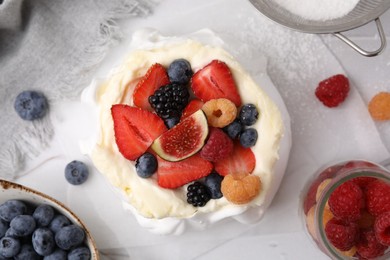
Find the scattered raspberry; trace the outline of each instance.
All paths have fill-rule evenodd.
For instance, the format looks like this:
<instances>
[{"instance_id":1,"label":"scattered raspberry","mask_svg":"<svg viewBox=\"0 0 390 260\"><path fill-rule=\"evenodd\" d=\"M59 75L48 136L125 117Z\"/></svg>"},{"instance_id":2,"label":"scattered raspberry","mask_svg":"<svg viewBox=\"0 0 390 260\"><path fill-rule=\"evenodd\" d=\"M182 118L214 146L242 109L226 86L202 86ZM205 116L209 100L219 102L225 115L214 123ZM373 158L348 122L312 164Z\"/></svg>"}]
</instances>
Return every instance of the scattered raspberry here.
<instances>
[{"instance_id":1,"label":"scattered raspberry","mask_svg":"<svg viewBox=\"0 0 390 260\"><path fill-rule=\"evenodd\" d=\"M349 80L343 74L339 74L331 77L320 82L318 86L315 91L315 94L320 101L327 107L336 107L345 100L348 95L350 89L349 84Z\"/></svg>"},{"instance_id":2,"label":"scattered raspberry","mask_svg":"<svg viewBox=\"0 0 390 260\"><path fill-rule=\"evenodd\" d=\"M221 184L221 190L225 198L229 201L235 204L245 204L249 202L255 198L260 192L261 186L261 181L259 177L260 176L248 174L237 174L233 175L231 174L225 176Z\"/></svg>"},{"instance_id":3,"label":"scattered raspberry","mask_svg":"<svg viewBox=\"0 0 390 260\"><path fill-rule=\"evenodd\" d=\"M366 198L366 207L368 212L374 216L378 216L383 213L390 211L390 185L380 180L376 180L367 185L367 186L365 194Z\"/></svg>"},{"instance_id":4,"label":"scattered raspberry","mask_svg":"<svg viewBox=\"0 0 390 260\"><path fill-rule=\"evenodd\" d=\"M387 248L387 246L385 246L378 242L378 241L373 230L369 229L370 230L365 230L360 233L359 239L356 245L357 249L357 252L359 256L366 259L370 259L381 256L383 255Z\"/></svg>"},{"instance_id":5,"label":"scattered raspberry","mask_svg":"<svg viewBox=\"0 0 390 260\"><path fill-rule=\"evenodd\" d=\"M346 251L351 249L355 244L357 240L358 236L358 228L356 224L352 222L347 223L341 220L335 219L337 218L333 218L325 225L325 232L328 239L334 247L342 251Z\"/></svg>"},{"instance_id":6,"label":"scattered raspberry","mask_svg":"<svg viewBox=\"0 0 390 260\"><path fill-rule=\"evenodd\" d=\"M380 92L372 98L368 105L368 109L371 116L374 120L382 121L386 120L390 120L390 92Z\"/></svg>"},{"instance_id":7,"label":"scattered raspberry","mask_svg":"<svg viewBox=\"0 0 390 260\"><path fill-rule=\"evenodd\" d=\"M331 210L335 217L341 219L349 221L355 221L359 219L361 215L361 210L364 205L364 198L363 193L359 186L354 183L350 181L347 181L336 188L332 193L329 198L328 202Z\"/></svg>"},{"instance_id":8,"label":"scattered raspberry","mask_svg":"<svg viewBox=\"0 0 390 260\"><path fill-rule=\"evenodd\" d=\"M375 233L376 237L381 244L388 246L390 246L390 211L380 215L375 219L374 228Z\"/></svg>"},{"instance_id":9,"label":"scattered raspberry","mask_svg":"<svg viewBox=\"0 0 390 260\"><path fill-rule=\"evenodd\" d=\"M202 110L205 112L209 125L215 127L222 128L228 125L234 121L237 115L237 109L235 104L231 101L225 98L220 98L214 99L208 101L203 105Z\"/></svg>"},{"instance_id":10,"label":"scattered raspberry","mask_svg":"<svg viewBox=\"0 0 390 260\"><path fill-rule=\"evenodd\" d=\"M200 152L200 156L205 159L212 162L218 161L231 155L233 151L233 142L229 137L228 135L224 133L221 129L217 128L210 128L209 131L209 137L206 143Z\"/></svg>"}]
</instances>

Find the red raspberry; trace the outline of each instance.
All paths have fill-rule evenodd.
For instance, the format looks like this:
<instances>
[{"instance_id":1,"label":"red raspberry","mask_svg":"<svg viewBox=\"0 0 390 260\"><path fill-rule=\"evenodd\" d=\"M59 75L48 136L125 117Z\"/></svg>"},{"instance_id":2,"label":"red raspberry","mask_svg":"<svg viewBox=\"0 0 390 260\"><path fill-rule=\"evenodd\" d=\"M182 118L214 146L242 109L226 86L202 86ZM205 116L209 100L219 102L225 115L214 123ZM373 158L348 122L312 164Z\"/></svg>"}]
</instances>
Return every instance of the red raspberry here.
<instances>
[{"instance_id":1,"label":"red raspberry","mask_svg":"<svg viewBox=\"0 0 390 260\"><path fill-rule=\"evenodd\" d=\"M341 220L335 219L337 218L333 218L326 223L325 230L326 236L333 246L342 251L347 251L351 249L355 244L357 240L358 236L358 226L354 223L350 222L348 223Z\"/></svg>"},{"instance_id":2,"label":"red raspberry","mask_svg":"<svg viewBox=\"0 0 390 260\"><path fill-rule=\"evenodd\" d=\"M315 91L315 94L320 101L327 107L336 107L345 100L348 95L350 89L349 84L349 80L343 74L339 74L331 77L320 82L318 86Z\"/></svg>"},{"instance_id":3,"label":"red raspberry","mask_svg":"<svg viewBox=\"0 0 390 260\"><path fill-rule=\"evenodd\" d=\"M384 213L380 215L375 219L374 228L375 234L379 242L384 245L389 246L390 246L390 211Z\"/></svg>"},{"instance_id":4,"label":"red raspberry","mask_svg":"<svg viewBox=\"0 0 390 260\"><path fill-rule=\"evenodd\" d=\"M362 258L366 259L370 259L378 257L384 255L385 252L388 247L379 243L375 235L375 233L373 229L367 229L369 230L365 230L360 234L359 239L356 245L358 255Z\"/></svg>"},{"instance_id":5,"label":"red raspberry","mask_svg":"<svg viewBox=\"0 0 390 260\"><path fill-rule=\"evenodd\" d=\"M390 211L390 184L380 180L376 180L367 185L365 193L366 199L366 207L368 212L374 216L378 216L383 213Z\"/></svg>"},{"instance_id":6,"label":"red raspberry","mask_svg":"<svg viewBox=\"0 0 390 260\"><path fill-rule=\"evenodd\" d=\"M348 221L354 221L358 220L361 216L361 210L364 206L364 198L363 193L360 187L351 181L347 181L339 186L334 190L330 196L328 201L330 209L336 218L342 219Z\"/></svg>"},{"instance_id":7,"label":"red raspberry","mask_svg":"<svg viewBox=\"0 0 390 260\"><path fill-rule=\"evenodd\" d=\"M224 133L221 129L217 128L214 128L210 127L209 136L209 137L206 143L200 152L200 156L204 159L209 160L207 161L215 162L227 157L228 156L233 153L233 142L229 137L228 135Z\"/></svg>"}]
</instances>

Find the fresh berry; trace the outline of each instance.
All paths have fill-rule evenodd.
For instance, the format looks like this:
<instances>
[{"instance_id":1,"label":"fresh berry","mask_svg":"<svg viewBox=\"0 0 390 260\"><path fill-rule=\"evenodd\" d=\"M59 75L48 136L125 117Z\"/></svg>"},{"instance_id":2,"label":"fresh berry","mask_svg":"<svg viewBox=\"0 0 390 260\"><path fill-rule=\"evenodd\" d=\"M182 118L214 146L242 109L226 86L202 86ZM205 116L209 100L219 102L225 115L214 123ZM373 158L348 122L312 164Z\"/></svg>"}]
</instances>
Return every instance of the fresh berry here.
<instances>
[{"instance_id":1,"label":"fresh berry","mask_svg":"<svg viewBox=\"0 0 390 260\"><path fill-rule=\"evenodd\" d=\"M364 206L364 198L363 193L359 186L354 183L350 181L346 181L335 189L330 196L328 202L331 210L335 217L343 220L354 221L358 220L361 216L361 210Z\"/></svg>"},{"instance_id":2,"label":"fresh berry","mask_svg":"<svg viewBox=\"0 0 390 260\"><path fill-rule=\"evenodd\" d=\"M213 60L207 65L203 68L195 73L192 78L191 87L196 97L200 98L202 101L206 102L212 99L223 98L229 99L231 101L238 107L241 106L241 98L237 89L235 81L231 72L227 64L221 61L217 60Z\"/></svg>"},{"instance_id":3,"label":"fresh berry","mask_svg":"<svg viewBox=\"0 0 390 260\"><path fill-rule=\"evenodd\" d=\"M49 225L49 229L55 234L56 233L63 227L67 226L71 224L70 220L65 216L61 214L60 215L56 215L52 220Z\"/></svg>"},{"instance_id":4,"label":"fresh berry","mask_svg":"<svg viewBox=\"0 0 390 260\"><path fill-rule=\"evenodd\" d=\"M14 256L13 260L40 260L41 258L41 256L36 253L31 244L23 244L22 246L21 244L21 248L18 254ZM47 260L46 257L45 260ZM56 259L59 260L61 259Z\"/></svg>"},{"instance_id":5,"label":"fresh berry","mask_svg":"<svg viewBox=\"0 0 390 260\"><path fill-rule=\"evenodd\" d=\"M256 163L256 159L255 156L250 148L243 148L239 142L234 142L233 153L229 156L221 160L215 162L215 170L224 177L229 174L246 173L251 173L255 167Z\"/></svg>"},{"instance_id":6,"label":"fresh berry","mask_svg":"<svg viewBox=\"0 0 390 260\"><path fill-rule=\"evenodd\" d=\"M316 96L325 106L330 107L336 107L345 100L348 95L350 88L349 84L349 80L343 75L339 74L331 77L320 82L318 86L315 91Z\"/></svg>"},{"instance_id":7,"label":"fresh berry","mask_svg":"<svg viewBox=\"0 0 390 260\"><path fill-rule=\"evenodd\" d=\"M68 250L74 247L81 245L84 240L85 236L85 233L83 229L76 225L72 224L73 225L66 226L60 229L55 235L55 241L58 247L64 250Z\"/></svg>"},{"instance_id":8,"label":"fresh berry","mask_svg":"<svg viewBox=\"0 0 390 260\"><path fill-rule=\"evenodd\" d=\"M182 114L183 109L187 106L189 98L189 94L188 89L186 86L174 83L165 85L156 90L148 99L150 104L152 108L156 111L157 115L163 119L167 119L169 118L176 117L180 118Z\"/></svg>"},{"instance_id":9,"label":"fresh berry","mask_svg":"<svg viewBox=\"0 0 390 260\"><path fill-rule=\"evenodd\" d=\"M193 74L190 63L187 60L183 59L175 59L169 66L167 71L169 78L171 82L180 84L184 85L188 84Z\"/></svg>"},{"instance_id":10,"label":"fresh berry","mask_svg":"<svg viewBox=\"0 0 390 260\"><path fill-rule=\"evenodd\" d=\"M159 186L165 188L174 189L182 186L186 184L204 177L208 175L212 170L213 166L209 161L202 159L198 153L188 158L177 162L170 162L157 157L158 163L157 178Z\"/></svg>"},{"instance_id":11,"label":"fresh berry","mask_svg":"<svg viewBox=\"0 0 390 260\"><path fill-rule=\"evenodd\" d=\"M156 157L152 154L147 152L139 157L136 162L135 166L136 168L137 175L143 178L148 178L150 177L156 172L157 168L157 161Z\"/></svg>"},{"instance_id":12,"label":"fresh berry","mask_svg":"<svg viewBox=\"0 0 390 260\"><path fill-rule=\"evenodd\" d=\"M54 251L49 255L44 257L44 260L67 260L67 254L68 256L67 252L59 248L55 248L57 249Z\"/></svg>"},{"instance_id":13,"label":"fresh berry","mask_svg":"<svg viewBox=\"0 0 390 260\"><path fill-rule=\"evenodd\" d=\"M328 239L334 247L342 251L346 251L351 249L355 244L357 240L358 236L358 228L356 224L352 222L347 223L347 222L333 218L326 224L325 229L325 233Z\"/></svg>"},{"instance_id":14,"label":"fresh berry","mask_svg":"<svg viewBox=\"0 0 390 260\"><path fill-rule=\"evenodd\" d=\"M246 148L251 147L253 147L256 143L258 138L258 134L256 129L252 128L247 128L241 132L240 137L239 139L242 146Z\"/></svg>"},{"instance_id":15,"label":"fresh berry","mask_svg":"<svg viewBox=\"0 0 390 260\"><path fill-rule=\"evenodd\" d=\"M381 92L377 94L369 101L368 108L370 114L373 119L379 121L390 120L390 92Z\"/></svg>"},{"instance_id":16,"label":"fresh berry","mask_svg":"<svg viewBox=\"0 0 390 260\"><path fill-rule=\"evenodd\" d=\"M218 199L222 197L223 195L221 191L221 183L223 179L223 177L217 173L215 172L214 172L210 174L205 178L205 184L208 188L210 192L212 200L213 199Z\"/></svg>"},{"instance_id":17,"label":"fresh berry","mask_svg":"<svg viewBox=\"0 0 390 260\"><path fill-rule=\"evenodd\" d=\"M19 215L12 219L10 223L10 228L12 228L15 235L19 237L27 236L28 235L32 234L36 227L36 223L34 219L31 215Z\"/></svg>"},{"instance_id":18,"label":"fresh berry","mask_svg":"<svg viewBox=\"0 0 390 260\"><path fill-rule=\"evenodd\" d=\"M366 198L366 207L368 212L374 216L378 216L382 214L383 213L390 211L390 184L380 180L375 180L367 185L365 194Z\"/></svg>"},{"instance_id":19,"label":"fresh berry","mask_svg":"<svg viewBox=\"0 0 390 260\"><path fill-rule=\"evenodd\" d=\"M22 91L16 98L14 104L14 108L17 113L22 119L30 121L42 118L46 115L48 108L48 103L46 97L42 93L34 91Z\"/></svg>"},{"instance_id":20,"label":"fresh berry","mask_svg":"<svg viewBox=\"0 0 390 260\"><path fill-rule=\"evenodd\" d=\"M363 230L360 234L359 239L356 244L358 256L359 256L364 259L371 259L384 255L385 252L388 247L379 243L375 235L375 232L371 229L367 229L369 230Z\"/></svg>"},{"instance_id":21,"label":"fresh berry","mask_svg":"<svg viewBox=\"0 0 390 260\"><path fill-rule=\"evenodd\" d=\"M27 211L27 207L25 203L19 200L9 200L4 203L0 205L0 219L5 220L3 221L9 222L15 217L18 215L21 215L26 213Z\"/></svg>"},{"instance_id":22,"label":"fresh berry","mask_svg":"<svg viewBox=\"0 0 390 260\"><path fill-rule=\"evenodd\" d=\"M84 246L79 246L81 247L77 247L70 250L68 255L67 258L69 260L88 260L91 258L91 254L89 249L88 248Z\"/></svg>"},{"instance_id":23,"label":"fresh berry","mask_svg":"<svg viewBox=\"0 0 390 260\"><path fill-rule=\"evenodd\" d=\"M200 156L205 159L209 161L214 162L221 160L232 154L233 150L233 142L221 129L217 128L210 128L209 131L209 136L207 141L200 152Z\"/></svg>"},{"instance_id":24,"label":"fresh berry","mask_svg":"<svg viewBox=\"0 0 390 260\"><path fill-rule=\"evenodd\" d=\"M180 122L180 117L170 117L172 118L168 118L164 120L164 122L168 129L171 129L172 128Z\"/></svg>"},{"instance_id":25,"label":"fresh berry","mask_svg":"<svg viewBox=\"0 0 390 260\"><path fill-rule=\"evenodd\" d=\"M6 236L0 239L0 257L9 258L13 257L18 254L21 248L21 245L18 239Z\"/></svg>"},{"instance_id":26,"label":"fresh berry","mask_svg":"<svg viewBox=\"0 0 390 260\"><path fill-rule=\"evenodd\" d=\"M246 126L250 126L254 124L257 120L259 115L259 113L255 105L251 104L245 104L241 109L239 115L239 119L242 124Z\"/></svg>"},{"instance_id":27,"label":"fresh berry","mask_svg":"<svg viewBox=\"0 0 390 260\"><path fill-rule=\"evenodd\" d=\"M255 198L260 192L261 186L261 181L259 176L246 173L247 174L240 173L242 174L229 174L225 176L221 184L221 190L225 198L229 201L235 204L245 204L249 202Z\"/></svg>"},{"instance_id":28,"label":"fresh berry","mask_svg":"<svg viewBox=\"0 0 390 260\"><path fill-rule=\"evenodd\" d=\"M116 143L121 154L126 158L134 161L145 152L156 138L166 131L168 131L162 119L160 119L157 115L142 109L120 104L112 106L111 110L114 123L114 128Z\"/></svg>"},{"instance_id":29,"label":"fresh berry","mask_svg":"<svg viewBox=\"0 0 390 260\"><path fill-rule=\"evenodd\" d=\"M32 236L32 244L34 249L39 255L44 256L50 255L54 250L56 245L54 240L54 236L51 230L47 228L41 227L43 228L37 228L34 232Z\"/></svg>"},{"instance_id":30,"label":"fresh berry","mask_svg":"<svg viewBox=\"0 0 390 260\"><path fill-rule=\"evenodd\" d=\"M207 186L199 182L193 182L195 183L191 184L187 187L187 202L192 205L196 207L201 207L205 206L207 202L211 199L211 196Z\"/></svg>"},{"instance_id":31,"label":"fresh berry","mask_svg":"<svg viewBox=\"0 0 390 260\"><path fill-rule=\"evenodd\" d=\"M389 246L390 246L390 211L383 213L380 215L375 219L374 228L375 234L379 242L384 245Z\"/></svg>"},{"instance_id":32,"label":"fresh berry","mask_svg":"<svg viewBox=\"0 0 390 260\"><path fill-rule=\"evenodd\" d=\"M234 103L229 100L225 98L219 98L217 99L212 99L208 101L203 105L202 109L206 115L207 119L209 125L215 127L222 128L228 125L234 121L237 115L237 109Z\"/></svg>"},{"instance_id":33,"label":"fresh berry","mask_svg":"<svg viewBox=\"0 0 390 260\"><path fill-rule=\"evenodd\" d=\"M145 110L153 111L149 103L148 98L159 88L164 85L169 84L169 79L165 69L161 64L156 63L150 67L146 73L141 79L135 88L133 94L133 99L134 105Z\"/></svg>"},{"instance_id":34,"label":"fresh berry","mask_svg":"<svg viewBox=\"0 0 390 260\"><path fill-rule=\"evenodd\" d=\"M191 115L203 107L204 103L200 100L198 99L192 99L184 109L182 113L182 119Z\"/></svg>"},{"instance_id":35,"label":"fresh berry","mask_svg":"<svg viewBox=\"0 0 390 260\"><path fill-rule=\"evenodd\" d=\"M33 217L35 220L38 226L43 227L45 227L49 225L53 219L55 214L54 208L49 205L45 204L41 204L35 209L33 213Z\"/></svg>"},{"instance_id":36,"label":"fresh berry","mask_svg":"<svg viewBox=\"0 0 390 260\"><path fill-rule=\"evenodd\" d=\"M82 184L88 179L89 173L88 167L82 162L80 161L74 160L66 165L65 170L65 177L68 182L73 185L80 185Z\"/></svg>"},{"instance_id":37,"label":"fresh berry","mask_svg":"<svg viewBox=\"0 0 390 260\"><path fill-rule=\"evenodd\" d=\"M239 120L236 120L234 121L222 129L228 134L228 135L231 139L235 139L238 138L243 129L243 125L241 124Z\"/></svg>"}]
</instances>

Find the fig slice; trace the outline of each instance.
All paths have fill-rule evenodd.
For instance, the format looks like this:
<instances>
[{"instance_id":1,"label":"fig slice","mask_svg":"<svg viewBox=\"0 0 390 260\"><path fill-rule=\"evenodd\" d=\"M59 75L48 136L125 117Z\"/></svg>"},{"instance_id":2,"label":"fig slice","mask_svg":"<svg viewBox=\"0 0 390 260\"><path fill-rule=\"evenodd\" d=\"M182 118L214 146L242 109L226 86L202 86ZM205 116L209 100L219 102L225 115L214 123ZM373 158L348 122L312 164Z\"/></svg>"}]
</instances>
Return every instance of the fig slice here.
<instances>
[{"instance_id":1,"label":"fig slice","mask_svg":"<svg viewBox=\"0 0 390 260\"><path fill-rule=\"evenodd\" d=\"M161 135L154 141L151 147L161 158L170 161L179 161L189 157L199 151L203 146L208 134L208 129L207 118L202 110L198 110L198 111L184 119L172 128Z\"/></svg>"}]
</instances>

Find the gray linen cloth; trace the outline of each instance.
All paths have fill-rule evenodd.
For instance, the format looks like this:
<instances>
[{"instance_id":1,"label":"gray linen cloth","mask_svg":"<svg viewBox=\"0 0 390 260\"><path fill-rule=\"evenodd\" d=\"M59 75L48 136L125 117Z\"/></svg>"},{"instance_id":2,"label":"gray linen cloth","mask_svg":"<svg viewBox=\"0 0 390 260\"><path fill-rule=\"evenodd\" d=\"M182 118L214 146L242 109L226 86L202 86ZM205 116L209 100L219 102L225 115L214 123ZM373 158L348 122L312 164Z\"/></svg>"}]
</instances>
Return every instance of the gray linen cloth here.
<instances>
[{"instance_id":1,"label":"gray linen cloth","mask_svg":"<svg viewBox=\"0 0 390 260\"><path fill-rule=\"evenodd\" d=\"M137 15L147 15L156 3L145 0L67 0L0 0L0 178L14 179L22 172L28 159L36 156L50 144L50 140L54 133L49 115L42 119L31 122L22 120L14 111L13 105L16 95L24 90L36 90L45 94L49 101L49 105L57 100L74 99L78 97L82 89L91 79L92 73L112 45L120 39L120 32L114 20Z\"/></svg>"}]
</instances>

